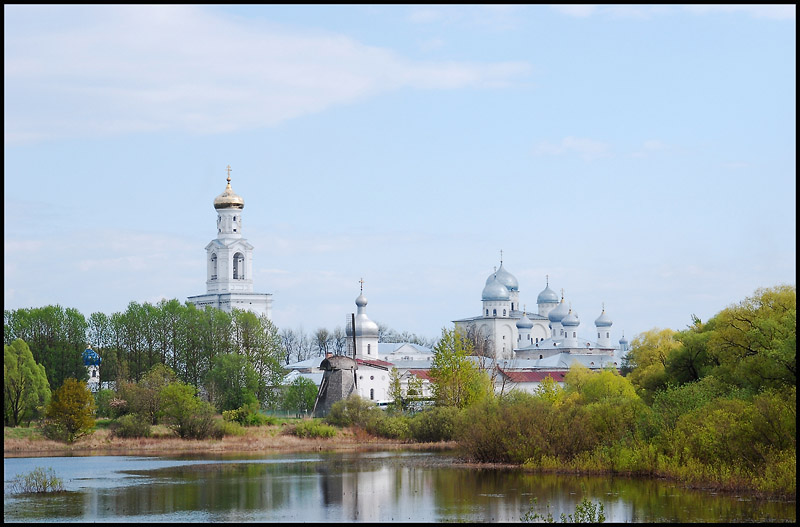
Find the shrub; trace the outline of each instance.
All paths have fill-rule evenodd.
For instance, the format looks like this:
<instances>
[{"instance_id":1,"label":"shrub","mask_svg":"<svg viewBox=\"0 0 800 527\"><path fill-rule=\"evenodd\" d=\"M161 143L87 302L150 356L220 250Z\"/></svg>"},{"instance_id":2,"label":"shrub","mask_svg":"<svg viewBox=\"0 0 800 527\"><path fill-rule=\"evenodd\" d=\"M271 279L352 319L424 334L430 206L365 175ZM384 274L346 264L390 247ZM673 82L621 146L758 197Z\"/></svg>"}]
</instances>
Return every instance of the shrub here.
<instances>
[{"instance_id":1,"label":"shrub","mask_svg":"<svg viewBox=\"0 0 800 527\"><path fill-rule=\"evenodd\" d=\"M147 437L151 437L151 427L149 419L139 414L132 413L120 417L111 424L111 431L113 436L118 437L130 438Z\"/></svg>"},{"instance_id":2,"label":"shrub","mask_svg":"<svg viewBox=\"0 0 800 527\"><path fill-rule=\"evenodd\" d=\"M374 413L371 420L367 424L366 431L374 435L391 439L407 440L411 437L411 433L409 423L409 418L401 415L395 416L388 416L378 409L378 412Z\"/></svg>"},{"instance_id":3,"label":"shrub","mask_svg":"<svg viewBox=\"0 0 800 527\"><path fill-rule=\"evenodd\" d=\"M101 389L93 396L95 397L96 413L97 417L116 417L110 403L115 397L114 391L107 389Z\"/></svg>"},{"instance_id":4,"label":"shrub","mask_svg":"<svg viewBox=\"0 0 800 527\"><path fill-rule=\"evenodd\" d=\"M77 438L90 433L95 426L94 413L95 409L94 398L86 383L72 379L67 379L64 383L54 394L52 399L47 408L46 417L42 427L42 432L45 437L59 441L73 442Z\"/></svg>"},{"instance_id":5,"label":"shrub","mask_svg":"<svg viewBox=\"0 0 800 527\"><path fill-rule=\"evenodd\" d=\"M337 432L334 427L312 420L304 420L296 425L292 433L298 437L309 438L327 438L334 437Z\"/></svg>"},{"instance_id":6,"label":"shrub","mask_svg":"<svg viewBox=\"0 0 800 527\"><path fill-rule=\"evenodd\" d=\"M175 382L162 389L160 394L161 400L161 406L165 423L181 438L203 439L208 437L221 438L223 434L222 428L215 424L214 415L214 407L210 404L195 397L196 390L193 386L179 382Z\"/></svg>"},{"instance_id":7,"label":"shrub","mask_svg":"<svg viewBox=\"0 0 800 527\"><path fill-rule=\"evenodd\" d=\"M410 433L411 437L416 441L421 442L431 442L448 441L454 439L456 422L459 412L457 408L453 407L434 407L418 413L412 417L409 423Z\"/></svg>"},{"instance_id":8,"label":"shrub","mask_svg":"<svg viewBox=\"0 0 800 527\"><path fill-rule=\"evenodd\" d=\"M234 421L228 421L224 419L223 420L217 421L215 426L220 430L223 436L242 436L246 434L246 431L244 427L238 423Z\"/></svg>"},{"instance_id":9,"label":"shrub","mask_svg":"<svg viewBox=\"0 0 800 527\"><path fill-rule=\"evenodd\" d=\"M13 478L10 483L10 489L12 493L39 493L62 492L64 491L63 481L59 478L55 476L54 470L51 468L46 469L42 467L36 467L33 471L26 475L18 475Z\"/></svg>"},{"instance_id":10,"label":"shrub","mask_svg":"<svg viewBox=\"0 0 800 527\"><path fill-rule=\"evenodd\" d=\"M258 403L251 403L234 410L229 410L223 411L222 416L225 421L235 422L244 427L254 426L262 426L275 424L276 418L260 413Z\"/></svg>"},{"instance_id":11,"label":"shrub","mask_svg":"<svg viewBox=\"0 0 800 527\"><path fill-rule=\"evenodd\" d=\"M366 429L373 412L383 412L374 403L357 395L352 395L348 398L337 402L333 404L329 413L325 420L329 424L341 427L356 426Z\"/></svg>"}]
</instances>

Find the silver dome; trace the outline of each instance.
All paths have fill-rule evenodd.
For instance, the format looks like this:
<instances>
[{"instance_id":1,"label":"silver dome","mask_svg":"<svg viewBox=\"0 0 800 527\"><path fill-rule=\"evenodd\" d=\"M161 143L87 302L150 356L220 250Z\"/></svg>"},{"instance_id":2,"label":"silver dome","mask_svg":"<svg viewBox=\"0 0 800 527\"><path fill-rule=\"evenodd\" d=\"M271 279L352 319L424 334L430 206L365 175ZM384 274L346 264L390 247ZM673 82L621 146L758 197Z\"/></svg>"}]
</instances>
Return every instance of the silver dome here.
<instances>
[{"instance_id":1,"label":"silver dome","mask_svg":"<svg viewBox=\"0 0 800 527\"><path fill-rule=\"evenodd\" d=\"M519 291L519 285L517 279L510 273L504 268L502 262L499 268L496 273L496 279L502 284L507 287L509 291Z\"/></svg>"},{"instance_id":2,"label":"silver dome","mask_svg":"<svg viewBox=\"0 0 800 527\"><path fill-rule=\"evenodd\" d=\"M557 293L550 289L548 285L544 290L540 292L537 298L537 304L558 303L559 299Z\"/></svg>"},{"instance_id":3,"label":"silver dome","mask_svg":"<svg viewBox=\"0 0 800 527\"><path fill-rule=\"evenodd\" d=\"M523 317L516 323L516 327L520 329L529 329L533 327L533 322L528 318L526 313L523 313Z\"/></svg>"},{"instance_id":4,"label":"silver dome","mask_svg":"<svg viewBox=\"0 0 800 527\"><path fill-rule=\"evenodd\" d=\"M573 313L571 308L569 312L561 321L563 326L568 326L572 327L574 326L578 326L580 323L579 319L576 313Z\"/></svg>"},{"instance_id":5,"label":"silver dome","mask_svg":"<svg viewBox=\"0 0 800 527\"><path fill-rule=\"evenodd\" d=\"M495 279L488 282L482 293L482 301L498 301L510 300L510 293L507 287L495 278Z\"/></svg>"},{"instance_id":6,"label":"silver dome","mask_svg":"<svg viewBox=\"0 0 800 527\"><path fill-rule=\"evenodd\" d=\"M609 316L605 312L604 308L601 314L595 321L595 327L608 327L612 326L612 321Z\"/></svg>"},{"instance_id":7,"label":"silver dome","mask_svg":"<svg viewBox=\"0 0 800 527\"><path fill-rule=\"evenodd\" d=\"M560 304L549 312L548 319L552 322L561 322L563 318L569 314L569 309L562 297Z\"/></svg>"}]
</instances>

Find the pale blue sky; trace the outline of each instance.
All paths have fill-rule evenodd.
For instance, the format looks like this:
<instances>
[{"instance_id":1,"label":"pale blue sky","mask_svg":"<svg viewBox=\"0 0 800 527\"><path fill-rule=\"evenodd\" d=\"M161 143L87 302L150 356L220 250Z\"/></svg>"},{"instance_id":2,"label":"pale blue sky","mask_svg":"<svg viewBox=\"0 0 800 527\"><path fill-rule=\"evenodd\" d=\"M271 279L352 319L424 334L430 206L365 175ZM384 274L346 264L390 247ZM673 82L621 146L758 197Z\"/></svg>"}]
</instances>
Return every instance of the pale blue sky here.
<instances>
[{"instance_id":1,"label":"pale blue sky","mask_svg":"<svg viewBox=\"0 0 800 527\"><path fill-rule=\"evenodd\" d=\"M217 235L213 199L225 189L225 166L232 165L232 188L245 199L243 232L254 247L255 291L274 293L273 318L278 326L313 330L343 325L364 277L369 317L396 329L435 338L452 320L480 314L482 287L503 253L505 267L520 280L520 301L532 312L547 275L554 291L563 288L589 337L604 301L616 339L657 327L685 328L693 314L705 319L763 287L796 282L796 6L8 6L4 6L4 309L60 304L85 313L123 311L128 304L205 293L205 245Z\"/></svg>"}]
</instances>

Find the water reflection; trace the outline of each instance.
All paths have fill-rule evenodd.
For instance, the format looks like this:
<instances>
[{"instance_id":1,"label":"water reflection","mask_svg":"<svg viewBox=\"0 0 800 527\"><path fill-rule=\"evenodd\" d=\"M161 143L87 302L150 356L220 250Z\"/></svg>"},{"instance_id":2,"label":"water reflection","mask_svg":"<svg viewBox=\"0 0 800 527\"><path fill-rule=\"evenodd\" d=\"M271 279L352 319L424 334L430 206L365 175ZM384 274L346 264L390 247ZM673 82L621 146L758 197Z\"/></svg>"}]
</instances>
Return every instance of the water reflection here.
<instances>
[{"instance_id":1,"label":"water reflection","mask_svg":"<svg viewBox=\"0 0 800 527\"><path fill-rule=\"evenodd\" d=\"M37 466L52 467L64 480L69 493L55 496L9 496L7 488L4 500L4 521L117 521L246 522L250 521L357 522L457 521L462 522L518 522L536 498L536 511L545 515L550 512L557 521L562 513L570 514L583 497L604 504L607 522L795 521L795 504L766 502L689 490L662 481L619 478L537 475L516 470L468 469L452 466L450 457L439 453L384 453L263 456L204 456L169 458L121 457L24 458L4 460L5 484L17 474L30 472Z\"/></svg>"}]
</instances>

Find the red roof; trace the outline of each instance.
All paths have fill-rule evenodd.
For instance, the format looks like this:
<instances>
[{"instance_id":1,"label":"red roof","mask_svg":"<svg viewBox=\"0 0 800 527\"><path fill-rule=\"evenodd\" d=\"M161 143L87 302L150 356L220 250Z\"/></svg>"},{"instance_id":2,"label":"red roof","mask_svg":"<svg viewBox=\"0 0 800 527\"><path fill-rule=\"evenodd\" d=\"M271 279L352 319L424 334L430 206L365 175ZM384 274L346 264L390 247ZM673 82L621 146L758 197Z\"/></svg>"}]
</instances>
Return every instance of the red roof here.
<instances>
[{"instance_id":1,"label":"red roof","mask_svg":"<svg viewBox=\"0 0 800 527\"><path fill-rule=\"evenodd\" d=\"M420 378L421 379L426 380L432 383L432 379L429 374L428 370L416 369L414 370L408 370L408 372Z\"/></svg>"},{"instance_id":2,"label":"red roof","mask_svg":"<svg viewBox=\"0 0 800 527\"><path fill-rule=\"evenodd\" d=\"M379 367L386 369L390 368L394 366L392 363L376 359L357 359L357 363L367 365Z\"/></svg>"},{"instance_id":3,"label":"red roof","mask_svg":"<svg viewBox=\"0 0 800 527\"><path fill-rule=\"evenodd\" d=\"M529 370L521 371L509 371L500 369L500 371L512 381L517 383L532 382L540 382L547 377L551 377L555 382L564 382L564 377L569 371L533 371Z\"/></svg>"}]
</instances>

